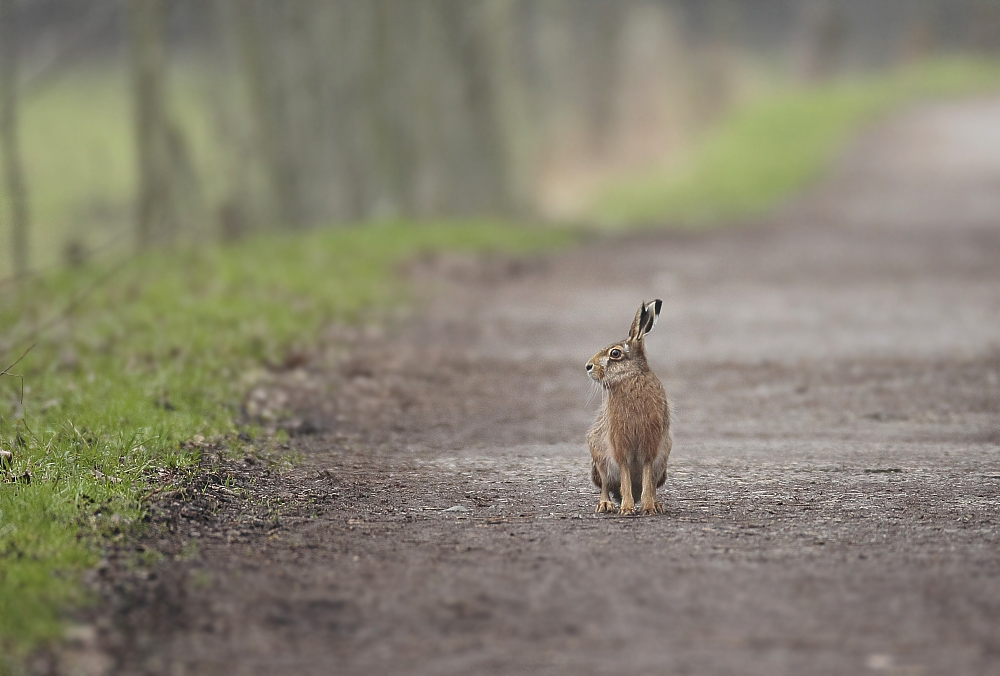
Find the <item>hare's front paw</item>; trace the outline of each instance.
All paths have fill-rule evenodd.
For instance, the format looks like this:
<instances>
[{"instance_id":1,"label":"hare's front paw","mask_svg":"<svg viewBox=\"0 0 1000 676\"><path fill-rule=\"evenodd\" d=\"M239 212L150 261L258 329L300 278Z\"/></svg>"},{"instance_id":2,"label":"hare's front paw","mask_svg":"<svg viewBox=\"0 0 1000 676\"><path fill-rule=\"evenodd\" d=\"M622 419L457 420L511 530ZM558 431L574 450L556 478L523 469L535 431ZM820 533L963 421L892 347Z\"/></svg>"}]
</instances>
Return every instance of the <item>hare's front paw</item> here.
<instances>
[{"instance_id":1,"label":"hare's front paw","mask_svg":"<svg viewBox=\"0 0 1000 676\"><path fill-rule=\"evenodd\" d=\"M615 511L616 507L614 503L609 500L600 500L598 504L596 509L596 513L611 513Z\"/></svg>"},{"instance_id":2,"label":"hare's front paw","mask_svg":"<svg viewBox=\"0 0 1000 676\"><path fill-rule=\"evenodd\" d=\"M620 515L629 515L633 514L635 510L635 506L632 500L624 501L623 499L619 512Z\"/></svg>"},{"instance_id":3,"label":"hare's front paw","mask_svg":"<svg viewBox=\"0 0 1000 676\"><path fill-rule=\"evenodd\" d=\"M664 509L662 503L658 501L650 501L648 502L643 502L641 511L642 515L660 514L664 513Z\"/></svg>"}]
</instances>

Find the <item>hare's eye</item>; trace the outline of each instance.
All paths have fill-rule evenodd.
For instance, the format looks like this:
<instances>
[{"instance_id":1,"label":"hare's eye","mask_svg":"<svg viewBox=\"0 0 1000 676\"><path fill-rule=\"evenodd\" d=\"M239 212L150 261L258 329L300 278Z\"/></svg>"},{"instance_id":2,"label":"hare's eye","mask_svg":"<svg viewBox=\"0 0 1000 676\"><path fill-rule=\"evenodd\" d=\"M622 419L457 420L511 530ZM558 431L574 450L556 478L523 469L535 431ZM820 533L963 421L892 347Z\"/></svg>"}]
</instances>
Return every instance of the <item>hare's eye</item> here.
<instances>
[{"instance_id":1,"label":"hare's eye","mask_svg":"<svg viewBox=\"0 0 1000 676\"><path fill-rule=\"evenodd\" d=\"M609 356L613 359L621 359L623 355L622 350L618 348L614 348L610 351Z\"/></svg>"}]
</instances>

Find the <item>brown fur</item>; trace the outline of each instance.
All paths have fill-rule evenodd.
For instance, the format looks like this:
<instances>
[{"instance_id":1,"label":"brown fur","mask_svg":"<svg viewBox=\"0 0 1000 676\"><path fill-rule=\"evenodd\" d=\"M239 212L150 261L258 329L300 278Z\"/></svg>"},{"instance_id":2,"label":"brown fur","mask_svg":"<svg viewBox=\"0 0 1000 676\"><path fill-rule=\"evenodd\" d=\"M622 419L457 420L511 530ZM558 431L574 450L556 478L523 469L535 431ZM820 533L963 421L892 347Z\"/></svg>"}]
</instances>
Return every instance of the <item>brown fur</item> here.
<instances>
[{"instance_id":1,"label":"brown fur","mask_svg":"<svg viewBox=\"0 0 1000 676\"><path fill-rule=\"evenodd\" d=\"M592 457L591 479L602 492L596 511L605 512L614 510L609 494L621 500L620 514L631 513L634 509L634 495L641 495L642 514L661 513L663 509L654 492L665 483L667 462L672 445L669 404L663 386L650 369L646 358L643 337L652 328L662 302L658 300L648 304L643 303L637 312L627 339L610 345L597 353L587 362L588 372L605 390L605 398L596 420L588 433L588 441Z\"/></svg>"}]
</instances>

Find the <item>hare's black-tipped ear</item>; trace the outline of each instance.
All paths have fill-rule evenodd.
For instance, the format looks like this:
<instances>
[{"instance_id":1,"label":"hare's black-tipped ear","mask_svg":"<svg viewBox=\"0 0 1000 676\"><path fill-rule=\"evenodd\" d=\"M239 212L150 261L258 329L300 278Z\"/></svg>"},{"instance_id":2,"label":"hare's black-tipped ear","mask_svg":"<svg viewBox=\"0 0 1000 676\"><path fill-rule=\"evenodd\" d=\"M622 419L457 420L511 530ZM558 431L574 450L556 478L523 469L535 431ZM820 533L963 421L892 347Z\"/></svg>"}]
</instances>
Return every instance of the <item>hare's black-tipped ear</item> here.
<instances>
[{"instance_id":1,"label":"hare's black-tipped ear","mask_svg":"<svg viewBox=\"0 0 1000 676\"><path fill-rule=\"evenodd\" d=\"M650 303L644 305L648 319L643 333L648 333L655 325L659 317L663 302L659 298Z\"/></svg>"},{"instance_id":2,"label":"hare's black-tipped ear","mask_svg":"<svg viewBox=\"0 0 1000 676\"><path fill-rule=\"evenodd\" d=\"M629 341L638 341L653 328L658 318L662 305L662 300L658 299L648 303L641 304L639 309L636 314L629 332Z\"/></svg>"}]
</instances>

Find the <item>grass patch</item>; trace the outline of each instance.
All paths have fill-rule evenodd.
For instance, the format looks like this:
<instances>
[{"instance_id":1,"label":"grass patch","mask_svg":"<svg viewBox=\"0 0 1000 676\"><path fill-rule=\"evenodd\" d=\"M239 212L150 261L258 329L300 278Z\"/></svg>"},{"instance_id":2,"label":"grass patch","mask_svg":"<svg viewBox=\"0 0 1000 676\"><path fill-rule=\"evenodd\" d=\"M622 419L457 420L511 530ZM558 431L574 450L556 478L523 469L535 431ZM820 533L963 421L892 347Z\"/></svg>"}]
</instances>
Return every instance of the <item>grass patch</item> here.
<instances>
[{"instance_id":1,"label":"grass patch","mask_svg":"<svg viewBox=\"0 0 1000 676\"><path fill-rule=\"evenodd\" d=\"M759 216L821 174L852 134L879 115L907 103L930 98L1000 90L1000 63L967 59L937 60L879 76L847 79L812 89L793 90L769 97L735 111L710 132L689 158L674 168L652 170L613 181L597 198L591 213L597 222L611 226L671 224L699 225L719 220Z\"/></svg>"},{"instance_id":2,"label":"grass patch","mask_svg":"<svg viewBox=\"0 0 1000 676\"><path fill-rule=\"evenodd\" d=\"M20 405L20 380L0 377L0 447L13 451L13 465L0 476L0 564L0 672L35 647L60 635L62 609L85 601L78 574L96 562L103 542L128 535L143 514L143 500L160 468L191 466L198 450L184 450L180 444L198 433L208 437L232 433L237 403L247 384L241 378L268 360L278 360L289 343L314 341L322 325L376 315L404 301L405 291L392 269L402 260L426 250L526 252L567 242L568 234L492 223L387 224L320 230L294 236L259 236L234 245L136 258L118 270L106 263L35 278L18 298L8 292L0 304L0 370L14 360L30 342L36 345L13 371L24 376L24 403ZM30 474L30 483L8 480Z\"/></svg>"}]
</instances>

